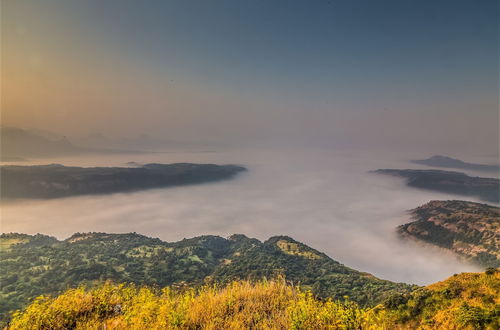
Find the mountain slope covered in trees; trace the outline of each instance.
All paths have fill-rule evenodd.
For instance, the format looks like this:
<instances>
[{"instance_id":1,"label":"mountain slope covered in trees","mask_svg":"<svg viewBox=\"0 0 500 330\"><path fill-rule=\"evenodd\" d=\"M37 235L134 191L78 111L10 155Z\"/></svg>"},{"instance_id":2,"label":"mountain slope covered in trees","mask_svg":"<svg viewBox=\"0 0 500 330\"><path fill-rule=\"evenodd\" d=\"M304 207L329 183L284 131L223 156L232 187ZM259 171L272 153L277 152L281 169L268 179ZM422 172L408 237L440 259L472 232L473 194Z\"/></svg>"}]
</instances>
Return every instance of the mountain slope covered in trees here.
<instances>
[{"instance_id":1,"label":"mountain slope covered in trees","mask_svg":"<svg viewBox=\"0 0 500 330\"><path fill-rule=\"evenodd\" d=\"M364 306L378 303L394 293L409 292L414 286L379 279L369 274L357 271L347 267L319 252L286 236L273 237L264 242L241 235L234 235L227 239L215 236L203 236L170 243L136 234L77 233L62 242L44 235L4 234L0 236L2 250L0 254L1 312L5 318L7 312L24 306L31 299L42 294L54 294L66 289L80 285L92 285L109 280L119 283L134 283L138 285L151 285L161 287L172 285L179 287L207 283L227 283L239 279L255 280L282 276L321 297L339 299L346 296Z\"/></svg>"}]
</instances>

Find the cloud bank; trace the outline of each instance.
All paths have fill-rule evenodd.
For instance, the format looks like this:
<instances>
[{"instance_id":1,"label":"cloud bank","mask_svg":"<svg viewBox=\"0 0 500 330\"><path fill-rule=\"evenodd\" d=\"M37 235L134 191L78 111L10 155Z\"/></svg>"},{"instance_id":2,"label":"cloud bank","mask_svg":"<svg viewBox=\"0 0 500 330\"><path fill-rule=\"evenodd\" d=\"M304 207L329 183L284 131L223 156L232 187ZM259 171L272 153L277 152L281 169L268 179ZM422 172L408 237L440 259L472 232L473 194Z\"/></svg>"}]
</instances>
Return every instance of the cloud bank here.
<instances>
[{"instance_id":1,"label":"cloud bank","mask_svg":"<svg viewBox=\"0 0 500 330\"><path fill-rule=\"evenodd\" d=\"M407 188L401 179L367 173L372 169L382 167L403 167L408 164L403 161L390 161L386 158L318 150L297 152L258 151L213 153L165 154L134 155L133 159L123 156L106 157L87 159L87 165L121 165L130 160L142 162L170 162L183 161L245 164L250 170L231 181L208 184L102 196L89 196L41 201L20 201L2 204L2 232L42 233L64 238L75 232L99 231L116 233L135 232L169 241L206 234L226 236L239 233L264 240L274 235L288 235L325 253L348 266L371 273L385 279L421 284L430 283L459 272L476 270L476 268L458 261L454 256L439 249L410 242L402 242L395 236L395 226L410 221L405 211L434 199L459 199L454 196ZM86 163L80 159L59 159L66 165Z\"/></svg>"}]
</instances>

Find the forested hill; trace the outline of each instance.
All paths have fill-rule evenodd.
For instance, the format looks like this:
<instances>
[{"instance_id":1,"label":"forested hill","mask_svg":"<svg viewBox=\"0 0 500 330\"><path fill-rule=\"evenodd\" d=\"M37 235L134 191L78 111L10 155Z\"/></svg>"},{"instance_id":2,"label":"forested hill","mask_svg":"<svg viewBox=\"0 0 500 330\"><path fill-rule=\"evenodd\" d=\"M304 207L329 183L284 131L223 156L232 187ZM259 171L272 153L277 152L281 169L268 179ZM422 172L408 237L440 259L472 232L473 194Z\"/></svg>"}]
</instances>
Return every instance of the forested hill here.
<instances>
[{"instance_id":1,"label":"forested hill","mask_svg":"<svg viewBox=\"0 0 500 330\"><path fill-rule=\"evenodd\" d=\"M46 165L24 166L11 165L0 167L2 179L1 192L2 198L54 198L90 194L101 194L136 191L146 189L212 182L232 178L237 174L246 170L244 167L233 165L200 164L184 163L176 163L174 164L148 164L138 167L73 167L56 164Z\"/></svg>"},{"instance_id":2,"label":"forested hill","mask_svg":"<svg viewBox=\"0 0 500 330\"><path fill-rule=\"evenodd\" d=\"M398 227L398 233L404 237L410 237L448 249L480 265L487 267L500 267L500 208L489 205L465 201L450 200L448 201L432 201L410 211L414 221Z\"/></svg>"},{"instance_id":3,"label":"forested hill","mask_svg":"<svg viewBox=\"0 0 500 330\"><path fill-rule=\"evenodd\" d=\"M321 297L340 299L346 296L362 305L371 305L379 302L395 292L408 292L413 286L378 279L371 275L351 269L317 251L286 236L273 237L264 242L241 235L233 235L227 239L216 236L202 236L171 243L133 233L127 234L78 233L63 241L43 235L1 234L0 239L2 249L0 254L1 312L5 318L8 312L26 305L30 299L42 294L55 294L65 289L83 284L94 284L108 280L146 285L165 286L172 285L176 286L193 285L209 282L226 283L236 279L252 279L273 278L277 275L284 275L286 279L300 285Z\"/></svg>"}]
</instances>

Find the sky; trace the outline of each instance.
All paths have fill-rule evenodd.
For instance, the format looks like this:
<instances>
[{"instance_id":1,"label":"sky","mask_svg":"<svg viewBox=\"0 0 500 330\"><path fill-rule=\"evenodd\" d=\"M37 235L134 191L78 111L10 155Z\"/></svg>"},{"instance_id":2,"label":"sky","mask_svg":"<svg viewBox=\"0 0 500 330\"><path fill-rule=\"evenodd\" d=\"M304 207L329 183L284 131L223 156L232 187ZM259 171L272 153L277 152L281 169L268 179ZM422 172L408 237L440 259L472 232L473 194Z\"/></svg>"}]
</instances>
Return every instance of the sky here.
<instances>
[{"instance_id":1,"label":"sky","mask_svg":"<svg viewBox=\"0 0 500 330\"><path fill-rule=\"evenodd\" d=\"M463 149L482 154L498 153L499 122L498 103L499 84L498 69L499 5L497 1L448 0L424 1L319 0L311 1L279 0L148 1L74 0L6 0L1 2L2 125L49 130L69 136L83 136L98 132L112 137L148 134L170 139L258 146L270 144L293 146L419 148L448 151Z\"/></svg>"}]
</instances>

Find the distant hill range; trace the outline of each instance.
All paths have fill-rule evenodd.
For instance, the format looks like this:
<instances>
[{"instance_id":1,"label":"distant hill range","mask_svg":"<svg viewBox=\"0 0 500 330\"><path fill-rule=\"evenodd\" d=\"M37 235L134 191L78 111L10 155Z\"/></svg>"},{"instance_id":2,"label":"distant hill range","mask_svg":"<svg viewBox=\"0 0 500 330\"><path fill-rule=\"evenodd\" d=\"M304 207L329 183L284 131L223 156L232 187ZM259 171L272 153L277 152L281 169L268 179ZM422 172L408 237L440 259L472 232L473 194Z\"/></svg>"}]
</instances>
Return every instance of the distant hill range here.
<instances>
[{"instance_id":1,"label":"distant hill range","mask_svg":"<svg viewBox=\"0 0 500 330\"><path fill-rule=\"evenodd\" d=\"M148 164L138 167L96 167L92 168L70 167L56 164L29 166L7 165L0 167L0 171L2 179L1 190L1 198L52 198L91 194L100 194L135 191L139 190L211 182L232 178L237 174L246 170L244 167L232 165L177 163L175 164Z\"/></svg>"},{"instance_id":2,"label":"distant hill range","mask_svg":"<svg viewBox=\"0 0 500 330\"><path fill-rule=\"evenodd\" d=\"M413 163L415 163L435 167L452 168L459 169L474 170L481 171L496 172L500 171L500 167L497 165L490 165L470 163L464 162L460 160L445 156L436 155L427 159L421 160L412 160Z\"/></svg>"},{"instance_id":3,"label":"distant hill range","mask_svg":"<svg viewBox=\"0 0 500 330\"><path fill-rule=\"evenodd\" d=\"M8 127L2 126L0 129L0 139L1 149L0 160L6 162L14 162L25 161L30 158L41 158L59 156L68 156L84 154L94 154L139 153L144 152L135 145L125 143L118 147L110 147L104 143L100 144L88 145L75 144L64 136L52 132L35 129L23 129L15 127Z\"/></svg>"},{"instance_id":4,"label":"distant hill range","mask_svg":"<svg viewBox=\"0 0 500 330\"><path fill-rule=\"evenodd\" d=\"M202 142L198 141L180 141L169 138L158 138L143 134L136 136L120 138L110 138L100 133L94 133L84 137L73 137L69 139L65 136L55 133L43 130L35 129L26 129L15 127L0 126L0 139L1 149L0 160L4 162L17 162L24 161L31 158L42 158L58 156L68 156L84 154L119 154L126 153L169 152L180 150L184 151L189 150L199 152L212 152L213 143ZM223 148L228 146L218 141L217 148Z\"/></svg>"},{"instance_id":5,"label":"distant hill range","mask_svg":"<svg viewBox=\"0 0 500 330\"><path fill-rule=\"evenodd\" d=\"M457 172L437 170L392 169L380 169L373 172L375 173L384 174L406 178L406 182L408 186L416 188L432 190L447 193L459 195L476 197L482 200L496 203L500 202L500 180L495 178L472 177L463 173Z\"/></svg>"},{"instance_id":6,"label":"distant hill range","mask_svg":"<svg viewBox=\"0 0 500 330\"><path fill-rule=\"evenodd\" d=\"M264 242L241 235L233 235L227 239L216 236L202 236L171 243L136 234L78 233L63 241L44 235L0 234L0 283L0 315L26 305L30 299L41 294L54 294L66 289L84 284L95 284L108 280L163 287L168 285L181 286L187 285L196 286L207 282L225 284L237 279L270 279L282 274L290 281L314 292L319 297L341 299L346 296L364 306L379 303L392 294L409 292L414 286L379 279L369 274L352 269L343 265L324 254L287 236L275 236Z\"/></svg>"},{"instance_id":7,"label":"distant hill range","mask_svg":"<svg viewBox=\"0 0 500 330\"><path fill-rule=\"evenodd\" d=\"M414 221L398 227L398 232L402 237L413 238L451 250L477 264L488 267L500 267L500 208L489 205L464 201L451 200L449 201L432 201L410 211Z\"/></svg>"},{"instance_id":8,"label":"distant hill range","mask_svg":"<svg viewBox=\"0 0 500 330\"><path fill-rule=\"evenodd\" d=\"M64 155L71 155L90 151L88 149L82 148L74 145L64 137L50 133L41 131L28 130L12 127L0 127L1 154L1 160L6 161L17 161L31 157L46 157Z\"/></svg>"}]
</instances>

